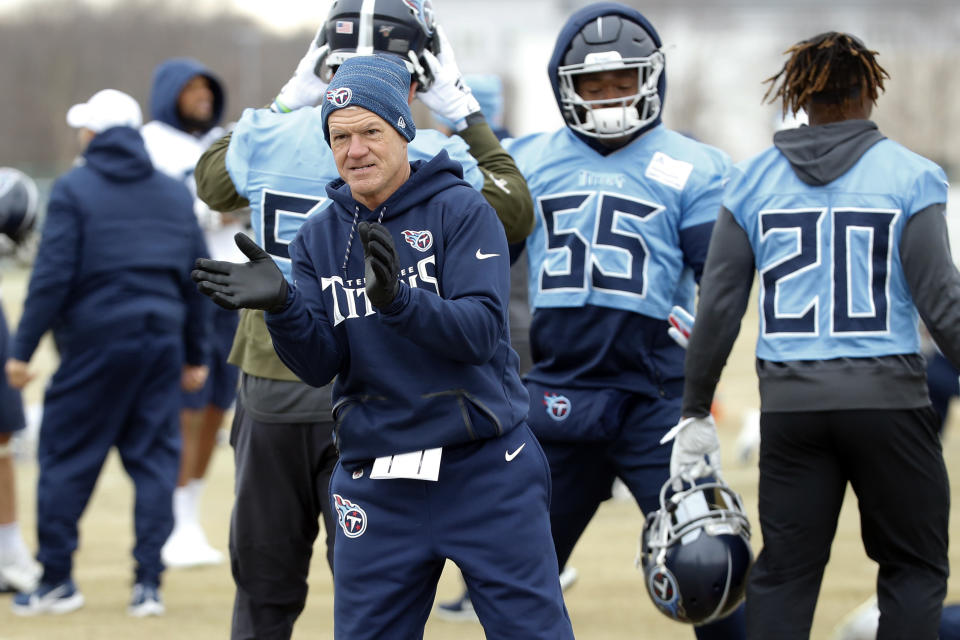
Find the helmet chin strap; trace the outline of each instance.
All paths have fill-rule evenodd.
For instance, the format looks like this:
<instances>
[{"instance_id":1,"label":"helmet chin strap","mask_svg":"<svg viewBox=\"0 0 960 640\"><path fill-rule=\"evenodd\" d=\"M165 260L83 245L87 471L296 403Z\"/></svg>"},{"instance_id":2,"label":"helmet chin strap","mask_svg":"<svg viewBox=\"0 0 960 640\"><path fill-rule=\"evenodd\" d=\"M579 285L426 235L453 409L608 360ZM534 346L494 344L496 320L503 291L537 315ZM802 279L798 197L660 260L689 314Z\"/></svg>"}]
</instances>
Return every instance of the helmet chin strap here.
<instances>
[{"instance_id":1,"label":"helmet chin strap","mask_svg":"<svg viewBox=\"0 0 960 640\"><path fill-rule=\"evenodd\" d=\"M627 132L629 128L636 126L641 122L635 106L620 106L616 107L597 108L589 109L585 115L584 129L591 130L600 135L623 134Z\"/></svg>"}]
</instances>

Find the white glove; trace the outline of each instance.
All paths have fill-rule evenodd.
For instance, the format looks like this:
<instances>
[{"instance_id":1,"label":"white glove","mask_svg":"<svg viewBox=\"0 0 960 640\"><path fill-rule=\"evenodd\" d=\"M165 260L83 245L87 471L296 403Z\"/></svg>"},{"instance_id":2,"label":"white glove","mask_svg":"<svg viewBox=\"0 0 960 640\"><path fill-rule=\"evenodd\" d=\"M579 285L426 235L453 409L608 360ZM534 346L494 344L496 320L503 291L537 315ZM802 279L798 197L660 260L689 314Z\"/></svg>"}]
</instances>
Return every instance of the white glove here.
<instances>
[{"instance_id":1,"label":"white glove","mask_svg":"<svg viewBox=\"0 0 960 640\"><path fill-rule=\"evenodd\" d=\"M715 420L709 415L701 418L685 418L664 435L659 443L664 444L672 440L674 441L670 461L670 476L690 482L698 478L713 474L719 476L720 472L720 452ZM674 485L675 491L681 488Z\"/></svg>"},{"instance_id":2,"label":"white glove","mask_svg":"<svg viewBox=\"0 0 960 640\"><path fill-rule=\"evenodd\" d=\"M298 64L297 68L292 76L283 87L271 105L270 110L281 113L287 113L305 106L315 106L323 100L328 84L319 77L315 71L329 52L329 45L325 44L318 46L317 42L323 28L321 25L320 29L311 41L309 48Z\"/></svg>"},{"instance_id":3,"label":"white glove","mask_svg":"<svg viewBox=\"0 0 960 640\"><path fill-rule=\"evenodd\" d=\"M454 52L441 26L437 24L436 28L440 46L439 57L425 49L421 54L425 63L429 68L434 78L430 89L419 95L420 100L435 114L453 122L456 132L466 128L466 116L481 110L479 105L470 88L464 81L455 60Z\"/></svg>"},{"instance_id":4,"label":"white glove","mask_svg":"<svg viewBox=\"0 0 960 640\"><path fill-rule=\"evenodd\" d=\"M671 326L668 330L668 333L675 342L685 349L687 348L690 336L695 322L695 318L681 306L673 306L668 317L668 321Z\"/></svg>"}]
</instances>

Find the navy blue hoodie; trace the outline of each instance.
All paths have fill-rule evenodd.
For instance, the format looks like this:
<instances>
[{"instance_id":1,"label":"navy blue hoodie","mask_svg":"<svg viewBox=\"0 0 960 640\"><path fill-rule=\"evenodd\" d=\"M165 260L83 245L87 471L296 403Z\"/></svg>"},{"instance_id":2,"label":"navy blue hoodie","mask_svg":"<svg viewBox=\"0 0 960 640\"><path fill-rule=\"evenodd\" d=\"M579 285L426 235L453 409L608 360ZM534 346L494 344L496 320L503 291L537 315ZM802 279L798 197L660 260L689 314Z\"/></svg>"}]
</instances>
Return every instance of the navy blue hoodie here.
<instances>
[{"instance_id":1,"label":"navy blue hoodie","mask_svg":"<svg viewBox=\"0 0 960 640\"><path fill-rule=\"evenodd\" d=\"M290 247L294 282L285 311L265 316L279 358L306 383L320 388L336 377L334 388L335 441L344 461L348 463L388 455L496 437L512 430L526 418L529 398L518 376L518 355L510 348L507 311L509 294L509 254L504 232L493 208L462 177L462 168L443 151L431 160L411 163L411 177L374 212L356 202L342 179L326 187L333 204L304 223ZM363 247L356 231L356 222L380 220L391 233L399 256L399 293L389 308L377 311L365 296Z\"/></svg>"},{"instance_id":2,"label":"navy blue hoodie","mask_svg":"<svg viewBox=\"0 0 960 640\"><path fill-rule=\"evenodd\" d=\"M122 337L125 333L147 325L185 334L187 362L202 365L206 347L206 304L188 276L195 260L207 254L203 237L194 213L191 194L183 184L153 169L139 132L129 127L113 127L94 137L83 154L84 162L59 178L52 188L41 239L11 356L28 362L43 334L52 328L57 346L63 355L95 346L109 336Z\"/></svg>"},{"instance_id":3,"label":"navy blue hoodie","mask_svg":"<svg viewBox=\"0 0 960 640\"><path fill-rule=\"evenodd\" d=\"M213 115L207 131L220 123L225 105L225 97L222 83L210 70L198 61L188 58L172 58L158 65L153 74L150 102L151 119L157 120L184 132L189 128L181 119L177 106L179 96L186 84L195 76L202 76L208 79L214 97Z\"/></svg>"}]
</instances>

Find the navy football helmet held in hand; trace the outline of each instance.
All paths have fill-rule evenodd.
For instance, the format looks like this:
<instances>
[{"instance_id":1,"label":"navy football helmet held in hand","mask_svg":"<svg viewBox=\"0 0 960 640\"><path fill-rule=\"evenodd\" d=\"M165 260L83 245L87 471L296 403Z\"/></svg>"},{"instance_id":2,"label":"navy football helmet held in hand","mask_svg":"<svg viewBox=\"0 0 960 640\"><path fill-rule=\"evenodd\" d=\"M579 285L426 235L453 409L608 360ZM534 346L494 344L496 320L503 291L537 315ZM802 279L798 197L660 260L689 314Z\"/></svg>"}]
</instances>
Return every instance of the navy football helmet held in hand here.
<instances>
[{"instance_id":1,"label":"navy football helmet held in hand","mask_svg":"<svg viewBox=\"0 0 960 640\"><path fill-rule=\"evenodd\" d=\"M641 539L637 564L641 565L648 594L661 612L675 620L696 625L708 623L729 616L744 598L748 571L753 561L750 539L750 526L739 497L722 479L700 479L692 484L684 482L682 491L674 492L672 487L678 478L670 478L663 486L660 495L660 508L647 516Z\"/></svg>"},{"instance_id":2,"label":"navy football helmet held in hand","mask_svg":"<svg viewBox=\"0 0 960 640\"><path fill-rule=\"evenodd\" d=\"M0 232L7 236L16 243L20 243L25 239L36 223L39 205L38 189L34 180L19 170L7 167L0 167Z\"/></svg>"},{"instance_id":3,"label":"navy football helmet held in hand","mask_svg":"<svg viewBox=\"0 0 960 640\"><path fill-rule=\"evenodd\" d=\"M318 37L318 46L329 45L329 52L315 71L320 78L329 83L337 67L347 58L359 55L392 54L403 59L413 79L418 81L418 91L426 91L433 80L429 67L420 58L425 48L435 54L439 53L439 41L436 31L432 0L334 0L323 29Z\"/></svg>"}]
</instances>

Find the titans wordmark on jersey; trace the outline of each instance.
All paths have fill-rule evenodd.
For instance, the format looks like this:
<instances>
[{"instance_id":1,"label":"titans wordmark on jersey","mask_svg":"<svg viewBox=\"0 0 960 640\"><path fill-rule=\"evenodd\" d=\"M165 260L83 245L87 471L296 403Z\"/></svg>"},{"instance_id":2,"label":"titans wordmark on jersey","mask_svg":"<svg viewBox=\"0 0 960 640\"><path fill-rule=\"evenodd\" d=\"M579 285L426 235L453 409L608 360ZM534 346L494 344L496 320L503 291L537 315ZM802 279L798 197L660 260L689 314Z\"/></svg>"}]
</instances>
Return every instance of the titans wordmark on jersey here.
<instances>
[{"instance_id":1,"label":"titans wordmark on jersey","mask_svg":"<svg viewBox=\"0 0 960 640\"><path fill-rule=\"evenodd\" d=\"M344 321L373 315L375 312L365 292L365 279L345 279L339 275L320 277L322 290L329 298L333 327ZM398 273L398 278L412 288L423 288L439 294L439 283L436 270L436 256L432 253L428 256L418 260L415 264L403 267Z\"/></svg>"}]
</instances>

